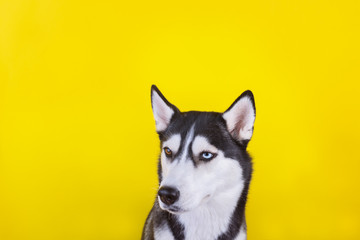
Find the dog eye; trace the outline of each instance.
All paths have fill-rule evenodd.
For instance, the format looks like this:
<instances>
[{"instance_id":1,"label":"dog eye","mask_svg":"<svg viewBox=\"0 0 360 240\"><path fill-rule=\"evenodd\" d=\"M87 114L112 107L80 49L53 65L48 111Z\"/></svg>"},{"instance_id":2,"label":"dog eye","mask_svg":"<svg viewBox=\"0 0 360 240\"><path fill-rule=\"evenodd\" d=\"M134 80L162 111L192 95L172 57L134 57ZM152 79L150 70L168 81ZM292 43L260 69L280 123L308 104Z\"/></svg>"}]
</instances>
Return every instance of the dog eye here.
<instances>
[{"instance_id":1,"label":"dog eye","mask_svg":"<svg viewBox=\"0 0 360 240\"><path fill-rule=\"evenodd\" d=\"M172 157L172 151L167 147L165 147L164 150L166 156L168 157Z\"/></svg>"},{"instance_id":2,"label":"dog eye","mask_svg":"<svg viewBox=\"0 0 360 240\"><path fill-rule=\"evenodd\" d=\"M200 155L200 160L208 161L212 159L217 155L209 152L202 152Z\"/></svg>"}]
</instances>

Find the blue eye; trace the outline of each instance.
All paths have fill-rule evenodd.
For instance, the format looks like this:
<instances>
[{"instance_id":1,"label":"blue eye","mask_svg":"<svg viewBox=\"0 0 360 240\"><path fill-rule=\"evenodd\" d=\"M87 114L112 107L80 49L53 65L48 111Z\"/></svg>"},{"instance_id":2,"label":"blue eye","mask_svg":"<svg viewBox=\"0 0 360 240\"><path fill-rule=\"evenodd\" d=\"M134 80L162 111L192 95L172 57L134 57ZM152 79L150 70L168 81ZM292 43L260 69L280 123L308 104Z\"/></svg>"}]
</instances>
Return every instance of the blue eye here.
<instances>
[{"instance_id":1,"label":"blue eye","mask_svg":"<svg viewBox=\"0 0 360 240\"><path fill-rule=\"evenodd\" d=\"M205 160L205 161L213 159L213 158L217 155L209 152L202 152L200 155L200 160Z\"/></svg>"}]
</instances>

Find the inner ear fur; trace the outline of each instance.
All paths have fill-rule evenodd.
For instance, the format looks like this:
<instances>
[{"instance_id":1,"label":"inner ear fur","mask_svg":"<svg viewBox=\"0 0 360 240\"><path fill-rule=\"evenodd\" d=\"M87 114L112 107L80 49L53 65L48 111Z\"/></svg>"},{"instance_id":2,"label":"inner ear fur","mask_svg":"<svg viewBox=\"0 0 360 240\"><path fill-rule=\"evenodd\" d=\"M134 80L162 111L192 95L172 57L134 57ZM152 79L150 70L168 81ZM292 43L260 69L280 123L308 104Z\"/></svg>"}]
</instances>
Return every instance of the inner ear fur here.
<instances>
[{"instance_id":1,"label":"inner ear fur","mask_svg":"<svg viewBox=\"0 0 360 240\"><path fill-rule=\"evenodd\" d=\"M245 146L249 142L252 136L253 132L255 117L256 113L255 109L255 105L253 93L249 89L240 95L234 102L222 115L222 116L226 122L227 128L231 135L235 139L241 143L245 143Z\"/></svg>"},{"instance_id":2,"label":"inner ear fur","mask_svg":"<svg viewBox=\"0 0 360 240\"><path fill-rule=\"evenodd\" d=\"M153 113L156 125L156 130L158 133L163 131L167 128L175 114L177 114L179 111L174 105L169 102L155 85L152 85L151 90L151 101Z\"/></svg>"}]
</instances>

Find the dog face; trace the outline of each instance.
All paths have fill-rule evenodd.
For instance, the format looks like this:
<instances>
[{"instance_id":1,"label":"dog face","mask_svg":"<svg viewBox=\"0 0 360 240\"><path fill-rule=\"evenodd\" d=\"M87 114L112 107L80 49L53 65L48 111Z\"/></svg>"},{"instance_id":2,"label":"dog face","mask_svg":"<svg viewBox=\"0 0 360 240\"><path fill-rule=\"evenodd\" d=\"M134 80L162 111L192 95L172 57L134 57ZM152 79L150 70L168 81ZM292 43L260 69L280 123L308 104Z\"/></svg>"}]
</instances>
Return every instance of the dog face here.
<instances>
[{"instance_id":1,"label":"dog face","mask_svg":"<svg viewBox=\"0 0 360 240\"><path fill-rule=\"evenodd\" d=\"M234 204L241 194L245 183L250 181L252 167L250 158L246 151L246 147L252 135L255 116L255 108L253 94L249 91L244 92L224 113L208 112L180 112L175 106L168 102L156 87L152 86L151 98L156 127L161 143L161 151L159 165L159 176L160 186L158 194L158 200L161 208L175 214L185 213L206 205L220 205L234 207L226 205L227 202Z\"/></svg>"}]
</instances>

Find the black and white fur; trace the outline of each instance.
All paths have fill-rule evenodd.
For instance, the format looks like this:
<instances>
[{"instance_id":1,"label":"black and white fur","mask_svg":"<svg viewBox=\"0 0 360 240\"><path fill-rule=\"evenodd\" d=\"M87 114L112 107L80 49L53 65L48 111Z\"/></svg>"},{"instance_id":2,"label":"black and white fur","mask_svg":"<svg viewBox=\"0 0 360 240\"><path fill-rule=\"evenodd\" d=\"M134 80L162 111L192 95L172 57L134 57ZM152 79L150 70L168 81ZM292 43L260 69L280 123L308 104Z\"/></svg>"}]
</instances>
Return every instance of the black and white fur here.
<instances>
[{"instance_id":1,"label":"black and white fur","mask_svg":"<svg viewBox=\"0 0 360 240\"><path fill-rule=\"evenodd\" d=\"M161 142L161 152L158 165L159 187L157 198L145 224L142 235L142 240L242 240L246 239L245 207L252 170L252 164L250 156L246 151L247 145L252 136L255 117L255 105L252 91L244 91L224 113L191 111L187 112L180 112L178 108L167 101L157 87L153 85L151 89L151 96L152 108L156 124L156 129Z\"/></svg>"}]
</instances>

